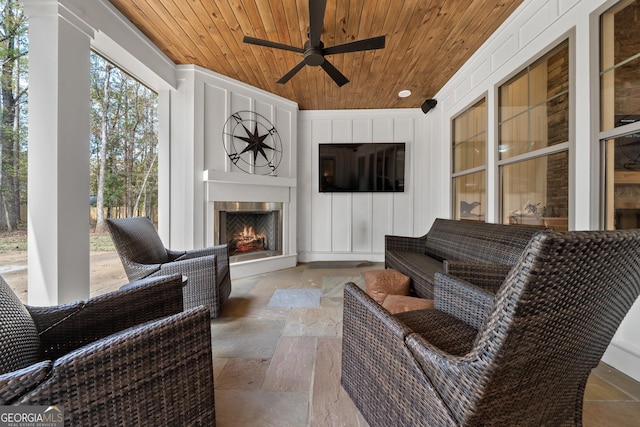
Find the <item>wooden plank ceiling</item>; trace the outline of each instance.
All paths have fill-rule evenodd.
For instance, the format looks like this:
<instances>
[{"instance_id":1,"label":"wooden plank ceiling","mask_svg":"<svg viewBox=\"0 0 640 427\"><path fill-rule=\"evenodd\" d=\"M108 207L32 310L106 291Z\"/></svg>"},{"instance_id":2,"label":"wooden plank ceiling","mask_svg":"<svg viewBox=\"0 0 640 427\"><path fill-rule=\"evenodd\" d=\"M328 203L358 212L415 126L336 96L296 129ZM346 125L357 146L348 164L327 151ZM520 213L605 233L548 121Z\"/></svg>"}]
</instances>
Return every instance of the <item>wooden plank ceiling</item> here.
<instances>
[{"instance_id":1,"label":"wooden plank ceiling","mask_svg":"<svg viewBox=\"0 0 640 427\"><path fill-rule=\"evenodd\" d=\"M386 35L386 48L378 50L331 55L326 58L351 81L339 88L321 67L306 66L286 84L277 84L277 80L303 59L300 53L246 44L242 40L245 35L302 48L307 40L308 14L308 0L109 0L119 10L171 59L178 64L195 64L297 102L302 110L385 108L419 108L427 98L432 98L474 52L524 0L327 0L322 39L326 47L361 39ZM410 89L414 95L404 99L398 98L398 91Z\"/></svg>"}]
</instances>

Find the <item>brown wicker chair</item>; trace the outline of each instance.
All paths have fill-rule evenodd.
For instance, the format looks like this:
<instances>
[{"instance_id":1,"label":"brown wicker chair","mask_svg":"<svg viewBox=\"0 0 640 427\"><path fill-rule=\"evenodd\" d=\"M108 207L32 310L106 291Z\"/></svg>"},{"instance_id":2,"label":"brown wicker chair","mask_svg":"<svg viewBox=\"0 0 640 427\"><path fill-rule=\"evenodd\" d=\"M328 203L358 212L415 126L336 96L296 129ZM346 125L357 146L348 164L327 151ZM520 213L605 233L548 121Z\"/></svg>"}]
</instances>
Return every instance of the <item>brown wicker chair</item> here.
<instances>
[{"instance_id":1,"label":"brown wicker chair","mask_svg":"<svg viewBox=\"0 0 640 427\"><path fill-rule=\"evenodd\" d=\"M209 309L205 306L182 312L182 281L180 275L143 279L138 285L83 301L54 307L33 307L23 305L0 276L0 405L59 405L63 408L65 425L110 426L215 425L214 391Z\"/></svg>"},{"instance_id":2,"label":"brown wicker chair","mask_svg":"<svg viewBox=\"0 0 640 427\"><path fill-rule=\"evenodd\" d=\"M597 365L623 318L640 293L640 230L567 232L542 231L535 235L495 296L461 279L441 274L436 277L435 308L390 315L354 284L345 285L342 381L343 386L371 426L509 425L528 426L553 425L581 425L584 389L590 372Z\"/></svg>"},{"instance_id":3,"label":"brown wicker chair","mask_svg":"<svg viewBox=\"0 0 640 427\"><path fill-rule=\"evenodd\" d=\"M184 290L184 307L189 308L204 305L210 308L211 317L218 317L224 304L228 299L231 289L228 252L227 245L219 245L208 248L185 251L175 251L165 248L151 220L147 217L132 217L106 220L110 234L129 280L132 281L147 277L179 273L188 277L188 283Z\"/></svg>"}]
</instances>

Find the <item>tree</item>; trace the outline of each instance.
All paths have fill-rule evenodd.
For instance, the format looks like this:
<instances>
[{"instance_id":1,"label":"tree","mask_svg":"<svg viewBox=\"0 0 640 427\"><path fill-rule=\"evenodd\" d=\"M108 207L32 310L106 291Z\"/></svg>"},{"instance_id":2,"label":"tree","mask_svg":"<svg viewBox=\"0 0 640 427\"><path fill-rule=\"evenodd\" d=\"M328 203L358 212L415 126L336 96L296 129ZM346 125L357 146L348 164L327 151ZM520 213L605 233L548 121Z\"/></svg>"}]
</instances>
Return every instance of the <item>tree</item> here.
<instances>
[{"instance_id":1,"label":"tree","mask_svg":"<svg viewBox=\"0 0 640 427\"><path fill-rule=\"evenodd\" d=\"M157 95L142 84L96 54L92 54L91 91L92 102L91 141L91 189L96 201L96 230L101 230L105 211L107 216L122 216L147 215L153 218L157 207Z\"/></svg>"},{"instance_id":2,"label":"tree","mask_svg":"<svg viewBox=\"0 0 640 427\"><path fill-rule=\"evenodd\" d=\"M96 200L97 217L96 232L103 232L105 228L104 213L104 190L106 170L107 140L108 142L108 110L110 94L110 76L112 68L110 64L105 61L105 76L103 86L102 115L101 118L101 145L99 161L98 190Z\"/></svg>"},{"instance_id":3,"label":"tree","mask_svg":"<svg viewBox=\"0 0 640 427\"><path fill-rule=\"evenodd\" d=\"M23 83L27 68L26 64L27 44L26 36L27 24L21 7L17 0L0 0L1 13L2 19L0 26L0 59L2 68L0 72L0 99L1 103L0 120L0 230L12 231L18 228L21 219L20 212L21 188L20 175L21 157L24 120L21 120L25 113L27 87Z\"/></svg>"}]
</instances>

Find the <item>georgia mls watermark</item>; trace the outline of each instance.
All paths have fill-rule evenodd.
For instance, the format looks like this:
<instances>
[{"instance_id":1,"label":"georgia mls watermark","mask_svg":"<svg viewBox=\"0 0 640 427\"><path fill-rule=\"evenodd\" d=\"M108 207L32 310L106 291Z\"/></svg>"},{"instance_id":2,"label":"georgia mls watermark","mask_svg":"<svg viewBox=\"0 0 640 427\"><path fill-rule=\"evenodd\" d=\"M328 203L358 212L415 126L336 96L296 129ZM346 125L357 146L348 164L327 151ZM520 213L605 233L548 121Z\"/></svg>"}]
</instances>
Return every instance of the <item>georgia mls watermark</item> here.
<instances>
[{"instance_id":1,"label":"georgia mls watermark","mask_svg":"<svg viewBox=\"0 0 640 427\"><path fill-rule=\"evenodd\" d=\"M64 427L64 414L62 406L0 406L0 427Z\"/></svg>"}]
</instances>

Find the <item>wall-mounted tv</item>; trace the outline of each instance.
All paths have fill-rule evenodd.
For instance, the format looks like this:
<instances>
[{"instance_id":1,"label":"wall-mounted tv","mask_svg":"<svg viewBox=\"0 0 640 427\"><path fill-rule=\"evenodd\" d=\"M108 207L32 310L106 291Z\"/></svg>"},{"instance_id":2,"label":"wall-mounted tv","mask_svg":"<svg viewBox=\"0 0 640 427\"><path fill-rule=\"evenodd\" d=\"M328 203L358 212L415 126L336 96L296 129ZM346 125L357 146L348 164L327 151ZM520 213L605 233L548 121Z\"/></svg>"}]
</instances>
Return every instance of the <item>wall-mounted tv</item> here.
<instances>
[{"instance_id":1,"label":"wall-mounted tv","mask_svg":"<svg viewBox=\"0 0 640 427\"><path fill-rule=\"evenodd\" d=\"M319 192L403 192L405 180L405 143L327 143L319 145Z\"/></svg>"}]
</instances>

